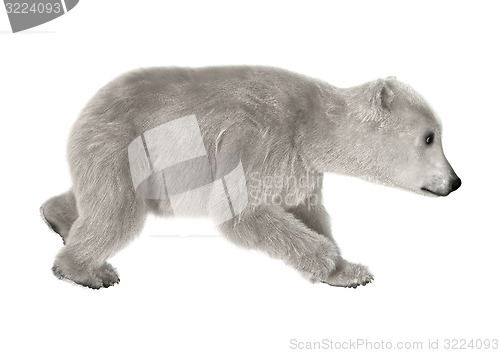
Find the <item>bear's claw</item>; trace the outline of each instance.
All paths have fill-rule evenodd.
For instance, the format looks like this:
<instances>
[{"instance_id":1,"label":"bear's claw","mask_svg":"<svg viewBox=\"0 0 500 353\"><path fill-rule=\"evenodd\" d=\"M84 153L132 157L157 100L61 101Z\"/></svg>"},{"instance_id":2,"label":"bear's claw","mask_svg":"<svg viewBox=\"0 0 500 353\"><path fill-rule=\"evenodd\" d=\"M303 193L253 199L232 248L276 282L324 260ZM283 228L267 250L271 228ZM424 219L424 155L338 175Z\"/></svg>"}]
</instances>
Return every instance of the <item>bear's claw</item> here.
<instances>
[{"instance_id":1,"label":"bear's claw","mask_svg":"<svg viewBox=\"0 0 500 353\"><path fill-rule=\"evenodd\" d=\"M335 270L323 282L332 286L344 287L351 288L356 288L361 285L364 286L374 280L374 276L370 273L367 267L359 264L354 264L346 261L342 259L342 260L337 266Z\"/></svg>"}]
</instances>

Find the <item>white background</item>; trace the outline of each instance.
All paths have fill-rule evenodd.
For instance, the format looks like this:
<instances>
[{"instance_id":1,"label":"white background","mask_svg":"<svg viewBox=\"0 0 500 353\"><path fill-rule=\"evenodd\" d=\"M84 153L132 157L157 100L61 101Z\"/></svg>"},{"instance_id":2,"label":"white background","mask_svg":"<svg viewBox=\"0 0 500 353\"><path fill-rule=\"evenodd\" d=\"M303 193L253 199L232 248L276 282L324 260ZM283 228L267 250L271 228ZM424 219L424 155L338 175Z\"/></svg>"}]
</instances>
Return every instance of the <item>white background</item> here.
<instances>
[{"instance_id":1,"label":"white background","mask_svg":"<svg viewBox=\"0 0 500 353\"><path fill-rule=\"evenodd\" d=\"M84 1L59 19L25 32L12 35L5 10L0 8L0 63L1 199L2 229L0 249L1 292L0 317L0 351L5 352L140 352L289 352L291 338L301 341L367 339L373 342L424 341L439 339L442 348L446 339L500 338L499 332L499 158L499 7L495 2L309 1L222 2L214 1ZM225 240L205 221L149 219L141 237L110 260L121 272L121 284L98 292L57 280L51 273L52 260L62 245L59 235L50 232L38 215L38 207L48 198L68 189L71 184L65 157L67 135L81 108L98 88L122 72L142 66L200 66L225 64L257 64L283 67L345 87L392 75L414 86L433 106L443 120L445 153L463 182L462 188L446 198L429 198L370 184L347 177L327 176L325 183L325 200L332 217L334 235L347 259L367 264L376 276L374 283L354 290L309 283L291 268L258 252L240 249Z\"/></svg>"}]
</instances>

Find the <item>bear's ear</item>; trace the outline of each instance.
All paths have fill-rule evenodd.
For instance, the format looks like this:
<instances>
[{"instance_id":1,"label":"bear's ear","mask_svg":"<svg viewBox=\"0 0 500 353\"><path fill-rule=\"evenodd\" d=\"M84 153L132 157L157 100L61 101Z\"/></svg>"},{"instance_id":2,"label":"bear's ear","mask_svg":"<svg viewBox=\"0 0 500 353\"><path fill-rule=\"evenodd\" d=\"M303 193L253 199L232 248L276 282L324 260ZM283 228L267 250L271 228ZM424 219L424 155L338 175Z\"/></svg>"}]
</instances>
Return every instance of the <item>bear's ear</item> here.
<instances>
[{"instance_id":1,"label":"bear's ear","mask_svg":"<svg viewBox=\"0 0 500 353\"><path fill-rule=\"evenodd\" d=\"M384 109L390 110L391 105L394 99L394 94L387 81L385 80L379 79L376 86L375 97L377 104L383 108Z\"/></svg>"}]
</instances>

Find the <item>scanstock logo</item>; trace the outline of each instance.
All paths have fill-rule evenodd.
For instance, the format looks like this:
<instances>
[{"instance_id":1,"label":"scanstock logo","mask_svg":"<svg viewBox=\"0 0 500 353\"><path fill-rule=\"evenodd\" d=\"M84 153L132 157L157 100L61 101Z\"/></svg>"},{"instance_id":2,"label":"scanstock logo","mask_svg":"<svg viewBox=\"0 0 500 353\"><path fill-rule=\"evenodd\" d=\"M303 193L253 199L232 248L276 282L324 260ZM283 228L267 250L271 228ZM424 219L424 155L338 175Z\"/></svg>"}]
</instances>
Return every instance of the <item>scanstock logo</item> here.
<instances>
[{"instance_id":1,"label":"scanstock logo","mask_svg":"<svg viewBox=\"0 0 500 353\"><path fill-rule=\"evenodd\" d=\"M11 27L14 33L38 26L57 18L63 15L75 7L79 0L22 0L20 1L4 0L5 6Z\"/></svg>"},{"instance_id":2,"label":"scanstock logo","mask_svg":"<svg viewBox=\"0 0 500 353\"><path fill-rule=\"evenodd\" d=\"M223 153L215 151L209 156L205 147L200 129L195 115L191 115L173 120L146 131L141 135L133 140L128 147L128 157L133 186L137 195L145 199L162 200L169 203L175 216L208 216L217 224L225 222L240 214L248 204L248 196L245 176L241 161L238 155L233 153Z\"/></svg>"}]
</instances>

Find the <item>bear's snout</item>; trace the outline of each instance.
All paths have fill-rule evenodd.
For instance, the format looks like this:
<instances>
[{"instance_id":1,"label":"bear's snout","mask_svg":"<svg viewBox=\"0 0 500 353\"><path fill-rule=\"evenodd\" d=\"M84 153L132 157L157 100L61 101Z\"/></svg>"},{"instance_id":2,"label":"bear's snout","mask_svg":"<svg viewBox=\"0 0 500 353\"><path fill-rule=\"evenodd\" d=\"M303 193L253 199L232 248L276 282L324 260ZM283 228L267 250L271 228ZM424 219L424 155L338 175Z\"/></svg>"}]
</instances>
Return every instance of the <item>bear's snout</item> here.
<instances>
[{"instance_id":1,"label":"bear's snout","mask_svg":"<svg viewBox=\"0 0 500 353\"><path fill-rule=\"evenodd\" d=\"M451 186L451 190L450 192L456 191L461 185L461 180L457 175L456 178L452 181Z\"/></svg>"},{"instance_id":2,"label":"bear's snout","mask_svg":"<svg viewBox=\"0 0 500 353\"><path fill-rule=\"evenodd\" d=\"M461 185L461 180L453 171L453 175L448 179L444 179L436 177L434 178L433 182L421 188L421 190L425 192L426 195L443 196L447 196L454 191L456 191ZM443 180L447 180L446 182Z\"/></svg>"}]
</instances>

